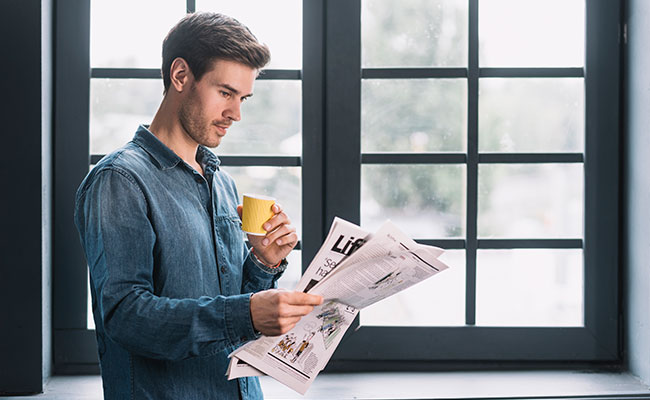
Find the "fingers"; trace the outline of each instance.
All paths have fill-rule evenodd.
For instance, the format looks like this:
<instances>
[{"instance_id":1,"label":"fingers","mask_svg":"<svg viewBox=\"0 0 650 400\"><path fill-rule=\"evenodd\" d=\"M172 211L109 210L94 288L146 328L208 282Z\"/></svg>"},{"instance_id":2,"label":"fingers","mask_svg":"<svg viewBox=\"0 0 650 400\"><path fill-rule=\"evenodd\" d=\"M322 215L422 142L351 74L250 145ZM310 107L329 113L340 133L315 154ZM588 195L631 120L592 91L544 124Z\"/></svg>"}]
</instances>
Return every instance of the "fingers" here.
<instances>
[{"instance_id":1,"label":"fingers","mask_svg":"<svg viewBox=\"0 0 650 400\"><path fill-rule=\"evenodd\" d=\"M271 289L270 290L259 292L251 296L250 303L251 317L254 327L259 331L268 336L273 336L285 333L294 327L300 318L312 312L314 306L322 304L322 297L315 295L299 292L294 292Z\"/></svg>"},{"instance_id":2,"label":"fingers","mask_svg":"<svg viewBox=\"0 0 650 400\"><path fill-rule=\"evenodd\" d=\"M278 318L299 318L308 314L313 310L314 306L308 305L287 305L278 309Z\"/></svg>"},{"instance_id":3,"label":"fingers","mask_svg":"<svg viewBox=\"0 0 650 400\"><path fill-rule=\"evenodd\" d=\"M242 205L238 205L237 208L237 212L241 220L242 217L243 207Z\"/></svg>"},{"instance_id":4,"label":"fingers","mask_svg":"<svg viewBox=\"0 0 650 400\"><path fill-rule=\"evenodd\" d=\"M290 244L295 244L298 240L295 227L288 225L282 225L282 226L266 235L262 242L263 245L266 246L274 242L279 246Z\"/></svg>"},{"instance_id":5,"label":"fingers","mask_svg":"<svg viewBox=\"0 0 650 400\"><path fill-rule=\"evenodd\" d=\"M284 318L278 321L278 325L269 329L267 336L278 336L288 332L297 324L301 317L294 317L292 318Z\"/></svg>"},{"instance_id":6,"label":"fingers","mask_svg":"<svg viewBox=\"0 0 650 400\"><path fill-rule=\"evenodd\" d=\"M288 216L283 212L279 212L281 213L277 213L266 222L264 223L263 227L267 232L271 232L281 225L290 225L291 222Z\"/></svg>"},{"instance_id":7,"label":"fingers","mask_svg":"<svg viewBox=\"0 0 650 400\"><path fill-rule=\"evenodd\" d=\"M295 305L303 305L316 306L322 304L323 300L323 297L319 295L315 295L301 292L294 291L292 292L284 292L283 294L287 299L287 303Z\"/></svg>"}]
</instances>

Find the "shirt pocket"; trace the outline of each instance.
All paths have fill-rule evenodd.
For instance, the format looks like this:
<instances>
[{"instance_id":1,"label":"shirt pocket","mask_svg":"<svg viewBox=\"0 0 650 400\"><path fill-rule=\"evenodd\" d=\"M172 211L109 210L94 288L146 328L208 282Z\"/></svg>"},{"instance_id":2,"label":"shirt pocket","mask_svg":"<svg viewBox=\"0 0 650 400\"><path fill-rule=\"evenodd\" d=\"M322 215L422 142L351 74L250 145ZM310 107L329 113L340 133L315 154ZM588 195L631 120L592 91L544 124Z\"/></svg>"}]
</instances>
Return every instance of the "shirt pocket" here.
<instances>
[{"instance_id":1,"label":"shirt pocket","mask_svg":"<svg viewBox=\"0 0 650 400\"><path fill-rule=\"evenodd\" d=\"M225 216L219 216L215 217L215 233L220 252L219 265L226 265L233 271L239 272L244 261L245 248L244 233L241 229L241 221L237 215L229 215Z\"/></svg>"}]
</instances>

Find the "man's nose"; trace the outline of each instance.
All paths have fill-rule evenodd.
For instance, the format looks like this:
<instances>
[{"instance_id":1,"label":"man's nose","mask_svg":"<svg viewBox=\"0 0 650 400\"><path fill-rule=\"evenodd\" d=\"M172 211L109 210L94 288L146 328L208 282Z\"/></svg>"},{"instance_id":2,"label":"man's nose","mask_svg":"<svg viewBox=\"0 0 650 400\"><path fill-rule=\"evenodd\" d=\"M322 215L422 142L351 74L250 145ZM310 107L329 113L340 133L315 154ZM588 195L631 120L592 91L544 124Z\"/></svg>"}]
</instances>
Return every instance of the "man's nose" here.
<instances>
[{"instance_id":1,"label":"man's nose","mask_svg":"<svg viewBox=\"0 0 650 400\"><path fill-rule=\"evenodd\" d=\"M224 110L224 116L236 122L241 120L241 104L238 102L233 102L231 106Z\"/></svg>"}]
</instances>

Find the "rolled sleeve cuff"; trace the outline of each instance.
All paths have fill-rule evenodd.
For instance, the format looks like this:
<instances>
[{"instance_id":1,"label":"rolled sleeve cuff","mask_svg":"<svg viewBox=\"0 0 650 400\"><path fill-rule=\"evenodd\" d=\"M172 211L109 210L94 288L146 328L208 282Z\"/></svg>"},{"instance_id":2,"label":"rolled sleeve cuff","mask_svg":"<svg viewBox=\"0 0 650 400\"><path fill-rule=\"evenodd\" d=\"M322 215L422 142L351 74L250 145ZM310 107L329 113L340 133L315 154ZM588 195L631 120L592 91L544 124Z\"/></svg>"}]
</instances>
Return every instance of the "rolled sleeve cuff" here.
<instances>
[{"instance_id":1,"label":"rolled sleeve cuff","mask_svg":"<svg viewBox=\"0 0 650 400\"><path fill-rule=\"evenodd\" d=\"M247 341L255 339L259 337L253 327L250 311L250 301L251 293L246 294L231 296L226 299L225 306L225 314L228 337L233 345L237 345Z\"/></svg>"},{"instance_id":2,"label":"rolled sleeve cuff","mask_svg":"<svg viewBox=\"0 0 650 400\"><path fill-rule=\"evenodd\" d=\"M276 275L284 272L288 264L285 258L281 263L278 267L271 268L262 263L255 255L252 251L248 254L248 259L257 267L268 274L272 275Z\"/></svg>"}]
</instances>

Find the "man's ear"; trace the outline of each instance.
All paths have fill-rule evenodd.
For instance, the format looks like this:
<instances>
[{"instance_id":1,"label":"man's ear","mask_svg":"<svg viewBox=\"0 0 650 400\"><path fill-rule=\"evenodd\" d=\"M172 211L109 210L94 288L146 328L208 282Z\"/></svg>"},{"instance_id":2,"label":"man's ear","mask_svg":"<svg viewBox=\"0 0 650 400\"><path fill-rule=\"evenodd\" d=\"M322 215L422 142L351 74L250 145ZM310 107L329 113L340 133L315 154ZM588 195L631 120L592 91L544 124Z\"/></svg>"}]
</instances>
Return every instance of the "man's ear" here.
<instances>
[{"instance_id":1,"label":"man's ear","mask_svg":"<svg viewBox=\"0 0 650 400\"><path fill-rule=\"evenodd\" d=\"M181 93L184 89L189 88L193 76L188 64L183 58L179 57L174 59L170 67L170 75L171 85L177 92Z\"/></svg>"}]
</instances>

